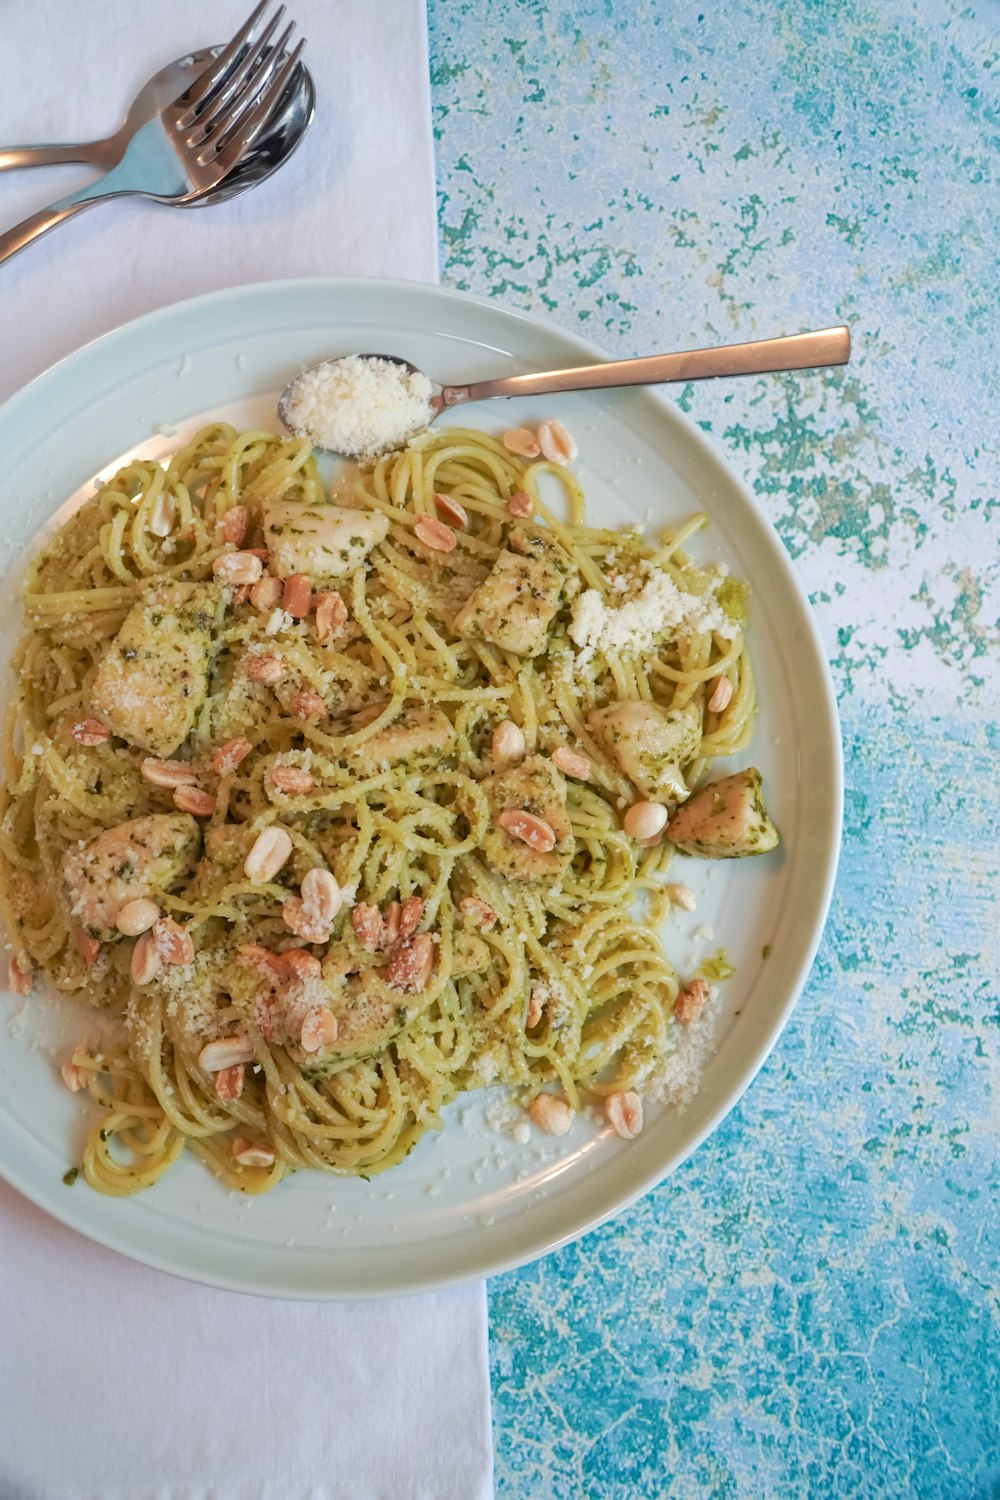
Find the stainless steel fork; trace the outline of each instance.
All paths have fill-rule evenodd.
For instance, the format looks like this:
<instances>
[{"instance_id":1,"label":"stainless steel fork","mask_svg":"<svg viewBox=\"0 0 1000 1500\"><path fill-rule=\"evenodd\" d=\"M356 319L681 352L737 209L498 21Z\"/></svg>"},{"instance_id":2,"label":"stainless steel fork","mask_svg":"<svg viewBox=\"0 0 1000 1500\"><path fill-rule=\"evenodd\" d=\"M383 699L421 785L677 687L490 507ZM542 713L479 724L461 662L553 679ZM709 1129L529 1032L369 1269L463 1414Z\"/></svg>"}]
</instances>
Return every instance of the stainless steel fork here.
<instances>
[{"instance_id":1,"label":"stainless steel fork","mask_svg":"<svg viewBox=\"0 0 1000 1500\"><path fill-rule=\"evenodd\" d=\"M281 4L261 31L257 30L272 0L262 0L243 26L189 88L135 133L121 161L102 178L44 208L0 236L0 264L51 229L104 199L137 194L168 204L184 204L204 194L228 174L259 137L280 100L306 43L302 38L291 52L287 50L295 25L290 22L275 42L271 42L285 9Z\"/></svg>"}]
</instances>

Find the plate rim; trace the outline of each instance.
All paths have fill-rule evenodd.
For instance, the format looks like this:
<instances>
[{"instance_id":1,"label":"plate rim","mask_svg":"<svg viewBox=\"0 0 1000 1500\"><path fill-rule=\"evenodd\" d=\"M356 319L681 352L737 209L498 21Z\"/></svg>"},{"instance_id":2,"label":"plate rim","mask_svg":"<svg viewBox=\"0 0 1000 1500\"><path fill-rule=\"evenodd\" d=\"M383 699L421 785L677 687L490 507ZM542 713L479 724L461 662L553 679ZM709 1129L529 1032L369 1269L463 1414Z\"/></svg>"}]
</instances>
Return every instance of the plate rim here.
<instances>
[{"instance_id":1,"label":"plate rim","mask_svg":"<svg viewBox=\"0 0 1000 1500\"><path fill-rule=\"evenodd\" d=\"M684 1164L739 1103L770 1056L805 988L824 934L837 877L842 843L844 782L843 751L836 691L819 627L803 583L775 527L718 442L657 386L637 389L721 472L767 533L782 562L785 580L795 597L807 629L808 646L819 670L812 685L824 712L824 745L829 755L832 779L827 798L828 826L821 832L825 852L823 876L809 931L787 987L783 1003L772 1012L767 1027L740 1073L692 1135L623 1193L613 1205L528 1250L501 1256L465 1250L466 1269L429 1274L373 1290L349 1287L298 1288L272 1284L235 1272L224 1275L180 1265L152 1248L124 1247L113 1231L78 1219L71 1200L55 1202L29 1178L0 1158L0 1176L44 1212L89 1239L136 1262L196 1284L239 1293L290 1300L353 1301L403 1297L466 1285L522 1267L570 1244L622 1214ZM171 302L119 323L72 349L11 394L0 406L0 432L58 376L86 356L94 356L127 334L153 328L177 315L257 297L290 293L369 293L376 289L465 304L558 337L596 361L611 358L599 345L544 313L531 312L457 288L399 278L339 276L278 278L243 283Z\"/></svg>"}]
</instances>

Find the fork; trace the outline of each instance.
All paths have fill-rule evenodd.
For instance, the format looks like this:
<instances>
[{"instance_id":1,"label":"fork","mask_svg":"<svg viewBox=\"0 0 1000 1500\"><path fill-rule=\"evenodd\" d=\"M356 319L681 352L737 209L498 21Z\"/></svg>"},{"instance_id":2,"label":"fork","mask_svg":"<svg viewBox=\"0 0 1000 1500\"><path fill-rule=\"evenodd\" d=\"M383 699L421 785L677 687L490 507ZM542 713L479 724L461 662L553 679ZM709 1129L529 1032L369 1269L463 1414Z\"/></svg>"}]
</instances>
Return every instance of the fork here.
<instances>
[{"instance_id":1,"label":"fork","mask_svg":"<svg viewBox=\"0 0 1000 1500\"><path fill-rule=\"evenodd\" d=\"M264 131L300 58L306 41L302 38L291 53L286 52L295 27L291 21L272 46L271 40L286 9L282 3L258 35L257 30L272 0L262 0L239 31L186 90L144 125L133 137L120 163L97 181L59 199L0 236L0 264L51 229L102 200L125 195L141 195L169 205L189 202L217 185L228 174Z\"/></svg>"}]
</instances>

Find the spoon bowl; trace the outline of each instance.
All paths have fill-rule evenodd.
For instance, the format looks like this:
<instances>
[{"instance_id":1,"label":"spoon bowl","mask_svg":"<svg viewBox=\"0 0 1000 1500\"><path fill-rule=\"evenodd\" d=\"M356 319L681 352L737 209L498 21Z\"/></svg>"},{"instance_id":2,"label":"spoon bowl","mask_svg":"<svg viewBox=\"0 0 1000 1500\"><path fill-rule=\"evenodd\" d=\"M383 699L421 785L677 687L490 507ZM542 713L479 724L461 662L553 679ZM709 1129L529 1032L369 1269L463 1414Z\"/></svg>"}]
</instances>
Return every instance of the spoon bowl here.
<instances>
[{"instance_id":1,"label":"spoon bowl","mask_svg":"<svg viewBox=\"0 0 1000 1500\"><path fill-rule=\"evenodd\" d=\"M260 184L286 162L299 146L314 116L316 103L316 93L313 79L307 67L299 62L264 132L230 172L215 188L178 206L189 208L199 208L227 201ZM196 61L200 59L196 72L223 49L218 47L194 55Z\"/></svg>"},{"instance_id":2,"label":"spoon bowl","mask_svg":"<svg viewBox=\"0 0 1000 1500\"><path fill-rule=\"evenodd\" d=\"M474 401L636 385L659 384L845 365L850 359L851 339L849 328L842 325L821 330L746 343L574 367L562 370L504 377L462 385L441 385L429 379L413 363L398 355L382 354L339 355L305 369L286 386L278 402L278 417L293 436L310 439L315 447L339 453L348 459L371 457L374 452L392 452L415 434L412 428L392 430L387 424L383 442L364 451L329 441L328 434L290 418L290 409L303 381L348 362L370 362L374 367L395 366L427 382L425 431L445 410Z\"/></svg>"}]
</instances>

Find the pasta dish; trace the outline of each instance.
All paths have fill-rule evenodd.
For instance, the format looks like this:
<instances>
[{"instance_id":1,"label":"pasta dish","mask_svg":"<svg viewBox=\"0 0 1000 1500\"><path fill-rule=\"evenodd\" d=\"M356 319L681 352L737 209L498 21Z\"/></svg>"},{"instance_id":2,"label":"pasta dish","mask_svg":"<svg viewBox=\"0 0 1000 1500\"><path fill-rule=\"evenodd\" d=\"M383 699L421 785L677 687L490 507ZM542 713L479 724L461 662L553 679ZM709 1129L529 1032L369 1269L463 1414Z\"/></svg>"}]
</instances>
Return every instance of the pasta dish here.
<instances>
[{"instance_id":1,"label":"pasta dish","mask_svg":"<svg viewBox=\"0 0 1000 1500\"><path fill-rule=\"evenodd\" d=\"M21 586L28 627L15 656L16 689L5 721L0 900L13 951L11 989L26 994L36 972L65 994L120 1021L121 1045L100 1053L77 1048L62 1075L102 1105L80 1165L92 1187L121 1196L155 1183L187 1147L233 1189L261 1193L298 1168L369 1175L399 1163L460 1091L508 1084L537 1128L561 1135L584 1104L600 1107L622 1137L641 1129L643 1100L675 1097L685 1038L707 1017L713 992L704 977L678 980L655 930L686 890L665 877L675 853L723 858L764 852L778 843L753 768L709 780L708 762L745 749L755 716L754 678L744 642L745 588L721 569L698 566L684 550L702 515L660 537L588 527L567 431L555 422L494 437L462 428L425 434L367 468L349 494L328 497L309 442L212 424L163 465L133 461L90 497L40 551Z\"/></svg>"}]
</instances>

